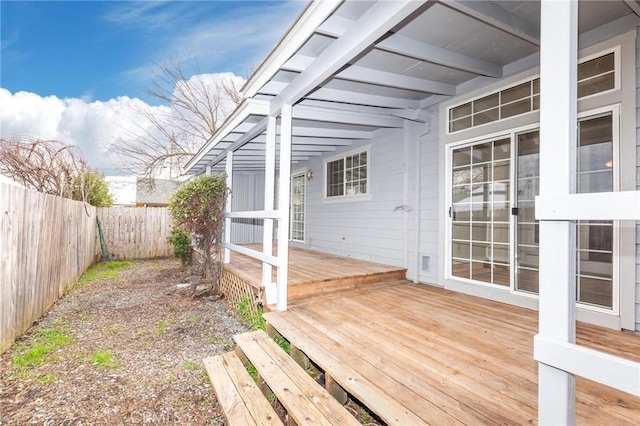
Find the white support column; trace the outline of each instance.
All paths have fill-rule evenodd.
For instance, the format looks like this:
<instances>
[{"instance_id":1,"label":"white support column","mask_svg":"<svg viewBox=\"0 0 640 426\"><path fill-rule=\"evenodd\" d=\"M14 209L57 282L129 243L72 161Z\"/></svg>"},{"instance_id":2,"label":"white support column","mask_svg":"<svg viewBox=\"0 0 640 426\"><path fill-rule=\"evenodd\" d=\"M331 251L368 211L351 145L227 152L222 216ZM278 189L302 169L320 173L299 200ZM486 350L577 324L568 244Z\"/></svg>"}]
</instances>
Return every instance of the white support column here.
<instances>
[{"instance_id":1,"label":"white support column","mask_svg":"<svg viewBox=\"0 0 640 426\"><path fill-rule=\"evenodd\" d=\"M280 142L279 175L278 210L281 215L278 224L278 239L277 256L279 260L279 265L277 269L277 311L285 311L287 308L288 263L289 237L289 215L291 160L292 130L292 105L284 104L281 110L281 129Z\"/></svg>"},{"instance_id":2,"label":"white support column","mask_svg":"<svg viewBox=\"0 0 640 426\"><path fill-rule=\"evenodd\" d=\"M205 172L207 176L211 176L212 174L211 165L207 165L209 166L206 166L206 172Z\"/></svg>"},{"instance_id":3,"label":"white support column","mask_svg":"<svg viewBox=\"0 0 640 426\"><path fill-rule=\"evenodd\" d=\"M276 130L277 117L268 117L266 141L265 169L264 210L269 211L274 209L275 177ZM276 289L272 281L272 266L264 261L262 267L262 284L265 289L266 301L267 304L275 304L277 299ZM264 219L263 226L263 253L270 256L273 252L273 219Z\"/></svg>"},{"instance_id":4,"label":"white support column","mask_svg":"<svg viewBox=\"0 0 640 426\"><path fill-rule=\"evenodd\" d=\"M226 182L227 186L231 191L232 187L233 167L233 151L227 151L225 171L226 173ZM224 237L224 243L231 243L231 234L232 218L225 218ZM233 194L230 193L227 199L225 209L225 213L230 213L232 210L232 198ZM224 250L224 263L230 263L230 251L227 247Z\"/></svg>"},{"instance_id":5,"label":"white support column","mask_svg":"<svg viewBox=\"0 0 640 426\"><path fill-rule=\"evenodd\" d=\"M577 19L578 2L570 0L543 0L541 7L541 37L540 60L541 64L540 153L540 195L562 195L574 192L575 182L575 162L577 127ZM540 244L539 303L539 336L569 343L575 343L575 224L568 220L543 221L539 225ZM541 362L539 366L538 401L538 424L543 425L569 425L575 423L575 379L572 374Z\"/></svg>"}]
</instances>

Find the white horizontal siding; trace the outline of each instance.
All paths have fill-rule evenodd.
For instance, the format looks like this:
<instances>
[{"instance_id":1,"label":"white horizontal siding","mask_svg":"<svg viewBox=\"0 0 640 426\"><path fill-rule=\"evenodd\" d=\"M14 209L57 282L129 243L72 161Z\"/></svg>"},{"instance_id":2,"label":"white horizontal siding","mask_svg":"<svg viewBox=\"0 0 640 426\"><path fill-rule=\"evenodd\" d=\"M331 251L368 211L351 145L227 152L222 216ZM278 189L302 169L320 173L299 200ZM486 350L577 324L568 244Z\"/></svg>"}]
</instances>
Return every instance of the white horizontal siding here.
<instances>
[{"instance_id":1,"label":"white horizontal siding","mask_svg":"<svg viewBox=\"0 0 640 426\"><path fill-rule=\"evenodd\" d=\"M305 240L305 246L312 249L396 266L404 266L404 240L403 229L405 212L394 212L394 208L402 204L403 194L403 129L380 131L370 143L361 143L346 147L321 158L316 158L303 165L314 172L314 178L307 182L307 234ZM324 160L366 146L370 147L369 169L370 177L370 197L366 199L336 200L324 198L324 187L325 179Z\"/></svg>"},{"instance_id":2,"label":"white horizontal siding","mask_svg":"<svg viewBox=\"0 0 640 426\"><path fill-rule=\"evenodd\" d=\"M640 39L636 39L636 127L636 189L640 191L640 126L640 101L640 89L639 85L640 79ZM635 314L636 330L640 332L640 243L639 245L640 239L638 236L640 235L640 223L637 222L636 227L636 281L636 309Z\"/></svg>"},{"instance_id":3,"label":"white horizontal siding","mask_svg":"<svg viewBox=\"0 0 640 426\"><path fill-rule=\"evenodd\" d=\"M262 210L264 207L264 172L235 172L233 174L231 198L232 196L232 211L249 211ZM254 219L233 219L231 230L231 241L235 244L261 243L263 238L263 233L262 220Z\"/></svg>"}]
</instances>

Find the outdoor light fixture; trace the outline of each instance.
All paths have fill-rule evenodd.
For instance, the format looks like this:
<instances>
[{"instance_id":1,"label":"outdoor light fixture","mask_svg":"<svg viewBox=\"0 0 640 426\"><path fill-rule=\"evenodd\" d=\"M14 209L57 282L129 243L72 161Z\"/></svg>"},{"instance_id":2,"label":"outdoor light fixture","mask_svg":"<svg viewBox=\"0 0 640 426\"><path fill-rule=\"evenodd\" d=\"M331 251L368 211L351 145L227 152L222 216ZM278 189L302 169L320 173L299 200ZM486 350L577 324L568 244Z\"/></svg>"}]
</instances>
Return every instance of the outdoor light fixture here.
<instances>
[{"instance_id":1,"label":"outdoor light fixture","mask_svg":"<svg viewBox=\"0 0 640 426\"><path fill-rule=\"evenodd\" d=\"M612 168L613 166L613 162L614 161L610 160L606 162L605 165L608 168Z\"/></svg>"},{"instance_id":2,"label":"outdoor light fixture","mask_svg":"<svg viewBox=\"0 0 640 426\"><path fill-rule=\"evenodd\" d=\"M306 174L307 180L311 180L314 176L314 174L312 170L308 170Z\"/></svg>"}]
</instances>

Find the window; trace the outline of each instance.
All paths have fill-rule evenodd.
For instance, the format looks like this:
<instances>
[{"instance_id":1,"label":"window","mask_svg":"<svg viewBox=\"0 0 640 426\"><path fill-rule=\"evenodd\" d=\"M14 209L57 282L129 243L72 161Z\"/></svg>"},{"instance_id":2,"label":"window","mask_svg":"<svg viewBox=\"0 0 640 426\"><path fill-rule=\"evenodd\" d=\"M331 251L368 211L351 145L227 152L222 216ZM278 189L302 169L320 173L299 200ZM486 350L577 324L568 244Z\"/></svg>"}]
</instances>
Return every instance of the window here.
<instances>
[{"instance_id":1,"label":"window","mask_svg":"<svg viewBox=\"0 0 640 426\"><path fill-rule=\"evenodd\" d=\"M482 283L505 286L519 292L538 294L539 246L539 227L535 215L535 198L539 193L540 146L538 129L508 134L490 141L472 142L451 149L450 186L451 210L450 219L450 275L454 277ZM617 286L614 262L616 256L617 238L613 221L579 221L576 225L576 296L578 304L609 310L615 310ZM616 165L615 156L616 112L609 110L602 113L581 118L578 122L577 161L576 173L577 193L618 191L614 176Z\"/></svg>"},{"instance_id":2,"label":"window","mask_svg":"<svg viewBox=\"0 0 640 426\"><path fill-rule=\"evenodd\" d=\"M291 208L290 221L290 239L299 242L304 242L305 238L305 226L306 182L306 173L299 173L292 176L291 187L291 197L290 204Z\"/></svg>"},{"instance_id":3,"label":"window","mask_svg":"<svg viewBox=\"0 0 640 426\"><path fill-rule=\"evenodd\" d=\"M449 109L448 124L448 132L452 133L511 117L538 110L540 106L539 96L540 90L540 82L539 77L531 80L485 96ZM580 98L604 92L615 88L615 53L611 52L594 59L584 61L578 65L578 80L577 84L578 96Z\"/></svg>"},{"instance_id":4,"label":"window","mask_svg":"<svg viewBox=\"0 0 640 426\"><path fill-rule=\"evenodd\" d=\"M365 150L334 160L326 162L326 197L339 197L350 196L368 193L368 151Z\"/></svg>"}]
</instances>

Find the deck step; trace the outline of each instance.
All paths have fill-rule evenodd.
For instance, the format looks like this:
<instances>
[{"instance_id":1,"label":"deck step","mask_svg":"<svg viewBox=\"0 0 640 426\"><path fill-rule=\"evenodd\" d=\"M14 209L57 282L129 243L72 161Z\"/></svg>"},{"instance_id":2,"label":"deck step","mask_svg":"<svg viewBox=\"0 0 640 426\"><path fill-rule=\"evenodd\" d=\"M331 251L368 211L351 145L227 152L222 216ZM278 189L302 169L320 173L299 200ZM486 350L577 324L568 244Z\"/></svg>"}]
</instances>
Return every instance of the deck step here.
<instances>
[{"instance_id":1,"label":"deck step","mask_svg":"<svg viewBox=\"0 0 640 426\"><path fill-rule=\"evenodd\" d=\"M304 321L288 321L287 316L288 312L268 312L263 315L269 325L290 342L291 346L302 352L348 393L352 395L389 425L423 424L424 420L399 402L394 396L398 392L404 392L397 382L382 374L372 374L376 379L375 383L351 367L353 366L366 369L367 365L362 365L362 360L353 355L346 353L343 347Z\"/></svg>"},{"instance_id":2,"label":"deck step","mask_svg":"<svg viewBox=\"0 0 640 426\"><path fill-rule=\"evenodd\" d=\"M241 426L248 425L283 425L277 414L252 379L242 362L233 351L204 359L204 365L214 389L228 424Z\"/></svg>"},{"instance_id":3,"label":"deck step","mask_svg":"<svg viewBox=\"0 0 640 426\"><path fill-rule=\"evenodd\" d=\"M361 425L356 419L289 356L266 334L261 331L256 331L233 336L239 348L253 365L279 401L286 410L290 419L299 425Z\"/></svg>"},{"instance_id":4,"label":"deck step","mask_svg":"<svg viewBox=\"0 0 640 426\"><path fill-rule=\"evenodd\" d=\"M392 281L402 280L406 279L406 269L398 268L382 272L359 274L337 278L314 280L294 285L288 286L288 301L293 302L319 296L329 295L362 288L369 287Z\"/></svg>"}]
</instances>

